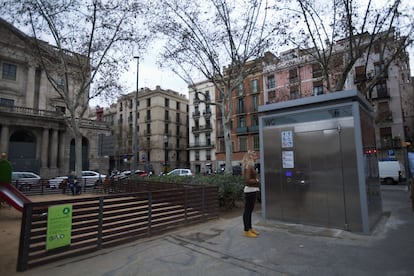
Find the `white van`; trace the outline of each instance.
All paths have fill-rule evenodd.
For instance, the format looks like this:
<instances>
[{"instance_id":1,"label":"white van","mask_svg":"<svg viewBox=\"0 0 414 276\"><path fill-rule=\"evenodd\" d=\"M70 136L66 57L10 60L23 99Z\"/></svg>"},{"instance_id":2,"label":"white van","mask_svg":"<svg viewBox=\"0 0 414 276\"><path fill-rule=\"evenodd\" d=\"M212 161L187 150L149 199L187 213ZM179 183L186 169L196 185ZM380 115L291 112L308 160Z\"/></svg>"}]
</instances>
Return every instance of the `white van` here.
<instances>
[{"instance_id":1,"label":"white van","mask_svg":"<svg viewBox=\"0 0 414 276\"><path fill-rule=\"evenodd\" d=\"M382 181L386 184L397 184L402 180L404 173L404 168L403 166L399 161L395 160L380 160L379 162L378 160L379 176L381 181Z\"/></svg>"}]
</instances>

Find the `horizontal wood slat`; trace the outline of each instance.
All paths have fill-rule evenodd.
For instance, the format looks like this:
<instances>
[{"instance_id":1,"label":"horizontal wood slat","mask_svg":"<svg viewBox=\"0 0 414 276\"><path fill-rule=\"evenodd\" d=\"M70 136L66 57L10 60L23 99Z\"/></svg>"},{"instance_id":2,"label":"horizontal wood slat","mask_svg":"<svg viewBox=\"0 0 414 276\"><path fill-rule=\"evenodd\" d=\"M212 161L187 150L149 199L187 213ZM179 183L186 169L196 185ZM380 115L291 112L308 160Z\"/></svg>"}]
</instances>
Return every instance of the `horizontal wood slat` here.
<instances>
[{"instance_id":1,"label":"horizontal wood slat","mask_svg":"<svg viewBox=\"0 0 414 276\"><path fill-rule=\"evenodd\" d=\"M133 182L129 180L119 187L114 187L114 190L123 191L128 191L128 193L104 195L85 198L77 198L44 202L32 202L24 205L22 220L17 271L24 271L30 268L66 258L89 253L100 249L118 245L165 232L171 229L192 223L201 222L218 217L219 204L218 195L218 187L214 186L188 185L182 185L174 183ZM47 218L48 206L67 204L72 205L72 220L71 245L47 251L46 247L47 231Z\"/></svg>"}]
</instances>

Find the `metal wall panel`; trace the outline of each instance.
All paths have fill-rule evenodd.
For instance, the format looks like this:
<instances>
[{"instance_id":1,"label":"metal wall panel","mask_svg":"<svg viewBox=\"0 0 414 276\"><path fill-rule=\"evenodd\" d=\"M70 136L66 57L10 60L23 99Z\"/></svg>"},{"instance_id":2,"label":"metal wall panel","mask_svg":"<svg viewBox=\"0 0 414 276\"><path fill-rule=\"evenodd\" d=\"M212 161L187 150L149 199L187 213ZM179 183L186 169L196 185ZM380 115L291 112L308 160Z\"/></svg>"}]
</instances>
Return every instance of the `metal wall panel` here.
<instances>
[{"instance_id":1,"label":"metal wall panel","mask_svg":"<svg viewBox=\"0 0 414 276\"><path fill-rule=\"evenodd\" d=\"M352 200L358 197L358 179L356 174L348 174L345 178L343 168L349 173L348 167L355 167L356 159L352 148L353 142L353 117L337 118L312 122L288 124L263 129L264 153L265 190L266 218L307 224L346 229L350 226L347 215L350 211L352 220L351 224L355 231L361 231L361 215L358 201L352 202L352 205L347 206L347 196ZM283 148L281 138L283 132L293 132L293 143L292 147ZM293 152L293 168L285 168L283 162L283 151Z\"/></svg>"}]
</instances>

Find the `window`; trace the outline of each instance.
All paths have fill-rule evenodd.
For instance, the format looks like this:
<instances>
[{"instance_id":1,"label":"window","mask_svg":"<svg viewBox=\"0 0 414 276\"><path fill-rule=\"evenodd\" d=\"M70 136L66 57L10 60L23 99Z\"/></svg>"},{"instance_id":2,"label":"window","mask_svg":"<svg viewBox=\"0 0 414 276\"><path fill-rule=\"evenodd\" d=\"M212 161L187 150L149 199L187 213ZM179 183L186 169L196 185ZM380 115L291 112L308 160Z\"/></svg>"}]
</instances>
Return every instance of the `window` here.
<instances>
[{"instance_id":1,"label":"window","mask_svg":"<svg viewBox=\"0 0 414 276\"><path fill-rule=\"evenodd\" d=\"M14 105L14 100L10 99L2 98L0 98L0 106L2 106L13 107Z\"/></svg>"},{"instance_id":2,"label":"window","mask_svg":"<svg viewBox=\"0 0 414 276\"><path fill-rule=\"evenodd\" d=\"M240 137L239 140L239 151L247 151L247 137Z\"/></svg>"},{"instance_id":3,"label":"window","mask_svg":"<svg viewBox=\"0 0 414 276\"><path fill-rule=\"evenodd\" d=\"M244 94L244 88L243 83L240 83L238 86L237 91L237 95L239 96L243 96Z\"/></svg>"},{"instance_id":4,"label":"window","mask_svg":"<svg viewBox=\"0 0 414 276\"><path fill-rule=\"evenodd\" d=\"M239 98L238 101L238 113L246 113L245 106L245 99L243 98Z\"/></svg>"},{"instance_id":5,"label":"window","mask_svg":"<svg viewBox=\"0 0 414 276\"><path fill-rule=\"evenodd\" d=\"M147 121L151 121L151 111L149 108L146 112L147 114L146 115L146 119Z\"/></svg>"},{"instance_id":6,"label":"window","mask_svg":"<svg viewBox=\"0 0 414 276\"><path fill-rule=\"evenodd\" d=\"M151 98L147 98L146 103L147 101L147 107L151 107Z\"/></svg>"},{"instance_id":7,"label":"window","mask_svg":"<svg viewBox=\"0 0 414 276\"><path fill-rule=\"evenodd\" d=\"M366 79L366 77L365 66L356 66L355 69L355 82L365 81Z\"/></svg>"},{"instance_id":8,"label":"window","mask_svg":"<svg viewBox=\"0 0 414 276\"><path fill-rule=\"evenodd\" d=\"M164 117L165 121L169 121L169 111L167 110L165 110L165 119Z\"/></svg>"},{"instance_id":9,"label":"window","mask_svg":"<svg viewBox=\"0 0 414 276\"><path fill-rule=\"evenodd\" d=\"M208 150L206 152L206 160L211 160L211 152L212 151Z\"/></svg>"},{"instance_id":10,"label":"window","mask_svg":"<svg viewBox=\"0 0 414 276\"><path fill-rule=\"evenodd\" d=\"M124 103L120 102L120 106L119 111L123 111L123 104Z\"/></svg>"},{"instance_id":11,"label":"window","mask_svg":"<svg viewBox=\"0 0 414 276\"><path fill-rule=\"evenodd\" d=\"M267 78L267 88L270 89L274 89L275 87L275 76L273 75L269 75Z\"/></svg>"},{"instance_id":12,"label":"window","mask_svg":"<svg viewBox=\"0 0 414 276\"><path fill-rule=\"evenodd\" d=\"M206 135L206 143L207 145L211 145L211 135L212 134L208 133Z\"/></svg>"},{"instance_id":13,"label":"window","mask_svg":"<svg viewBox=\"0 0 414 276\"><path fill-rule=\"evenodd\" d=\"M258 110L259 103L259 99L258 95L253 95L252 98L252 112L257 112Z\"/></svg>"},{"instance_id":14,"label":"window","mask_svg":"<svg viewBox=\"0 0 414 276\"><path fill-rule=\"evenodd\" d=\"M316 64L312 64L312 76L313 78L317 78L322 77L322 71L321 67L319 63L314 63Z\"/></svg>"},{"instance_id":15,"label":"window","mask_svg":"<svg viewBox=\"0 0 414 276\"><path fill-rule=\"evenodd\" d=\"M259 126L259 119L257 114L256 114L252 116L251 119L251 125L254 126Z\"/></svg>"},{"instance_id":16,"label":"window","mask_svg":"<svg viewBox=\"0 0 414 276\"><path fill-rule=\"evenodd\" d=\"M244 116L240 116L238 120L238 126L239 128L243 128L246 127L246 117Z\"/></svg>"},{"instance_id":17,"label":"window","mask_svg":"<svg viewBox=\"0 0 414 276\"><path fill-rule=\"evenodd\" d=\"M180 108L180 102L176 102L176 110L178 110L179 112Z\"/></svg>"},{"instance_id":18,"label":"window","mask_svg":"<svg viewBox=\"0 0 414 276\"><path fill-rule=\"evenodd\" d=\"M219 152L225 152L225 143L224 139L219 139Z\"/></svg>"},{"instance_id":19,"label":"window","mask_svg":"<svg viewBox=\"0 0 414 276\"><path fill-rule=\"evenodd\" d=\"M387 71L385 67L385 64L383 63L375 63L374 66L375 75L382 77L387 77Z\"/></svg>"},{"instance_id":20,"label":"window","mask_svg":"<svg viewBox=\"0 0 414 276\"><path fill-rule=\"evenodd\" d=\"M196 135L194 136L195 146L199 146L200 142L199 135Z\"/></svg>"},{"instance_id":21,"label":"window","mask_svg":"<svg viewBox=\"0 0 414 276\"><path fill-rule=\"evenodd\" d=\"M165 107L169 107L169 99L167 98L165 98Z\"/></svg>"},{"instance_id":22,"label":"window","mask_svg":"<svg viewBox=\"0 0 414 276\"><path fill-rule=\"evenodd\" d=\"M294 85L296 86L291 86L290 89L290 99L296 99L300 98L299 87L298 85Z\"/></svg>"},{"instance_id":23,"label":"window","mask_svg":"<svg viewBox=\"0 0 414 276\"><path fill-rule=\"evenodd\" d=\"M57 78L57 79L56 83L58 88L63 90L65 87L65 79L64 75L59 75Z\"/></svg>"},{"instance_id":24,"label":"window","mask_svg":"<svg viewBox=\"0 0 414 276\"><path fill-rule=\"evenodd\" d=\"M259 135L255 135L254 137L253 135L253 149L257 151L260 150Z\"/></svg>"},{"instance_id":25,"label":"window","mask_svg":"<svg viewBox=\"0 0 414 276\"><path fill-rule=\"evenodd\" d=\"M2 70L2 77L3 79L12 80L16 81L17 71L17 66L13 64L5 63L3 63Z\"/></svg>"},{"instance_id":26,"label":"window","mask_svg":"<svg viewBox=\"0 0 414 276\"><path fill-rule=\"evenodd\" d=\"M256 79L252 80L251 79L250 93L257 93L259 92L258 85L258 80Z\"/></svg>"},{"instance_id":27,"label":"window","mask_svg":"<svg viewBox=\"0 0 414 276\"><path fill-rule=\"evenodd\" d=\"M323 86L323 82L321 81L317 81L319 82L314 82L313 85L313 94L314 96L321 95L323 94L324 90Z\"/></svg>"},{"instance_id":28,"label":"window","mask_svg":"<svg viewBox=\"0 0 414 276\"><path fill-rule=\"evenodd\" d=\"M199 150L195 150L195 160L198 161L200 160L200 151Z\"/></svg>"},{"instance_id":29,"label":"window","mask_svg":"<svg viewBox=\"0 0 414 276\"><path fill-rule=\"evenodd\" d=\"M298 72L296 68L294 69L289 70L289 79L290 83L293 83L298 82Z\"/></svg>"}]
</instances>

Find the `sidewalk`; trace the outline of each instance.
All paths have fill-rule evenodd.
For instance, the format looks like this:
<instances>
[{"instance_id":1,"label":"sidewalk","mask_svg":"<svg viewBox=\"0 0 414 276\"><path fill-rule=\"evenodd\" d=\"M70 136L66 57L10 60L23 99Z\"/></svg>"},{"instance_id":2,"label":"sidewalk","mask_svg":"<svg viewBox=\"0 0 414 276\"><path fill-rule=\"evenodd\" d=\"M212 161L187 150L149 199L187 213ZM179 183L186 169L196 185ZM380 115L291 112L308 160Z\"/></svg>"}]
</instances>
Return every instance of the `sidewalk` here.
<instances>
[{"instance_id":1,"label":"sidewalk","mask_svg":"<svg viewBox=\"0 0 414 276\"><path fill-rule=\"evenodd\" d=\"M242 224L241 217L214 220L206 223L180 229L164 235L93 253L36 268L17 274L38 276L59 275L221 275L351 275L414 275L414 215L406 186L383 186L383 217L374 230L372 235L360 235L340 230L289 224L265 224L262 220L260 212L254 213L254 221L261 235L255 239L242 237Z\"/></svg>"}]
</instances>

